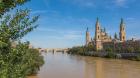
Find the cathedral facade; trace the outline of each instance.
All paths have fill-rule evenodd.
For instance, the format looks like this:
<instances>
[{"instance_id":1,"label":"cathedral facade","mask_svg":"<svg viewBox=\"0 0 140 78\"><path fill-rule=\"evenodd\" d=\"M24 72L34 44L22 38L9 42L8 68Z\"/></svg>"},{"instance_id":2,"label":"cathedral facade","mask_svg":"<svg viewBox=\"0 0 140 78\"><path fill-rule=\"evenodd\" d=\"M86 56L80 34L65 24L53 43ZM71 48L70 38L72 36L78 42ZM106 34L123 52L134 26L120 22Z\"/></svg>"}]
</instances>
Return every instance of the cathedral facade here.
<instances>
[{"instance_id":1,"label":"cathedral facade","mask_svg":"<svg viewBox=\"0 0 140 78\"><path fill-rule=\"evenodd\" d=\"M114 42L119 42L117 43L125 42L126 41L126 37L125 26L123 19L121 19L120 27L119 38L116 37L112 38L111 35L109 35L106 31L106 29L101 27L98 17L95 25L95 35L92 40L90 37L90 33L87 27L86 34L86 44L84 45L88 46L91 42L93 44L97 51L98 50L102 50L104 48L103 44L105 43Z\"/></svg>"}]
</instances>

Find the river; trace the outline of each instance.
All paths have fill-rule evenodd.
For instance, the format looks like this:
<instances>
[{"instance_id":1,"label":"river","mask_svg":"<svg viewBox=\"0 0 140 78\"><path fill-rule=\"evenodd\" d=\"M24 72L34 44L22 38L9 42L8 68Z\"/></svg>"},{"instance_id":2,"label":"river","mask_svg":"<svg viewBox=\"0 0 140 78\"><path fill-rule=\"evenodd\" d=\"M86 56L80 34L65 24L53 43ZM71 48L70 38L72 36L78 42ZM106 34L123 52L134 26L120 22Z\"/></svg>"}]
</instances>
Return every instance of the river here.
<instances>
[{"instance_id":1,"label":"river","mask_svg":"<svg viewBox=\"0 0 140 78\"><path fill-rule=\"evenodd\" d=\"M53 53L49 52L47 53L42 53L42 54L44 57L45 63L41 68L37 75L38 76L33 76L30 78L140 78L140 62L127 60L113 59L108 59L96 57L82 56L75 56L64 53L64 54L60 52L61 53Z\"/></svg>"}]
</instances>

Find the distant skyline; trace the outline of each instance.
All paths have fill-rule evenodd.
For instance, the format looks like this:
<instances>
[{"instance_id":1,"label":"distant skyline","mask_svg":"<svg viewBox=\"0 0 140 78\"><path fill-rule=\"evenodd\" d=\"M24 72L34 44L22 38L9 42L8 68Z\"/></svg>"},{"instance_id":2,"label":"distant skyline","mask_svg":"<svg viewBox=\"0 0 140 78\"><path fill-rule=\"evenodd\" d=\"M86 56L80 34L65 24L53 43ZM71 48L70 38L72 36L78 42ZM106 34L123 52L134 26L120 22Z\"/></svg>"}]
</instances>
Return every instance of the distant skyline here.
<instances>
[{"instance_id":1,"label":"distant skyline","mask_svg":"<svg viewBox=\"0 0 140 78\"><path fill-rule=\"evenodd\" d=\"M34 15L40 15L39 22L38 20L39 27L29 34L23 38L23 41L30 41L32 45L36 47L49 48L65 48L74 46L83 45L85 44L85 32L87 27L88 27L91 34L92 38L94 37L95 27L96 18L99 17L99 20L102 27L105 27L109 34L113 36L115 32L119 32L119 27L121 19L122 18L123 18L126 25L126 31L127 39L134 37L138 39L140 39L140 30L139 32L140 26L140 0L31 0L31 1L27 3L23 6L18 8L27 8L31 9L31 14Z\"/></svg>"}]
</instances>

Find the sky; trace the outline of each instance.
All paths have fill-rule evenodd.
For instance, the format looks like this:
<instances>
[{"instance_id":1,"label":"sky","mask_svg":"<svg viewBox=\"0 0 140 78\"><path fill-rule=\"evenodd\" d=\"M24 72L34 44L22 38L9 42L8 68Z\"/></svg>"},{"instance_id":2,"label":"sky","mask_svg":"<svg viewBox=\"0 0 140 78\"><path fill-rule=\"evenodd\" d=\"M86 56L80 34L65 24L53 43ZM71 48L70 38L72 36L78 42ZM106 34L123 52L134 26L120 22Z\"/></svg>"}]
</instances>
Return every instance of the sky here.
<instances>
[{"instance_id":1,"label":"sky","mask_svg":"<svg viewBox=\"0 0 140 78\"><path fill-rule=\"evenodd\" d=\"M23 6L18 8L29 8L31 11L31 15L40 15L40 17L37 23L38 25L39 23L39 27L32 32L25 36L22 40L25 41L30 41L31 43L34 47L51 48L66 48L76 46L84 45L85 43L85 32L87 27L88 27L92 38L94 37L96 17L97 18L98 16L101 26L106 28L107 31L112 37L116 31L119 36L119 26L121 18L123 18L126 26L126 29L127 39L131 39L133 37L139 39L140 39L140 30L139 32L140 24L140 0L31 0L31 1L27 3Z\"/></svg>"}]
</instances>

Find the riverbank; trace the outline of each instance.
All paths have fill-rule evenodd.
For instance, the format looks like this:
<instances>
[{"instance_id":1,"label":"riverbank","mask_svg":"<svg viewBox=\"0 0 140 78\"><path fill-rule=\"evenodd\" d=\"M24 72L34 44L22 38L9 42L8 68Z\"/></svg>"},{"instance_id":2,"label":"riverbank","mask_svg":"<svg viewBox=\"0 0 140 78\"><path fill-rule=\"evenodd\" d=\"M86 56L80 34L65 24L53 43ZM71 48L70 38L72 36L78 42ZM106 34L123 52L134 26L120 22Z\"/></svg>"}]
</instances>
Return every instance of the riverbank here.
<instances>
[{"instance_id":1,"label":"riverbank","mask_svg":"<svg viewBox=\"0 0 140 78\"><path fill-rule=\"evenodd\" d=\"M99 57L106 58L119 59L124 59L136 61L140 61L140 53L136 52L130 53L125 53L111 52L95 52L91 51L89 52L75 53L68 53L71 54L77 55L88 56Z\"/></svg>"}]
</instances>

